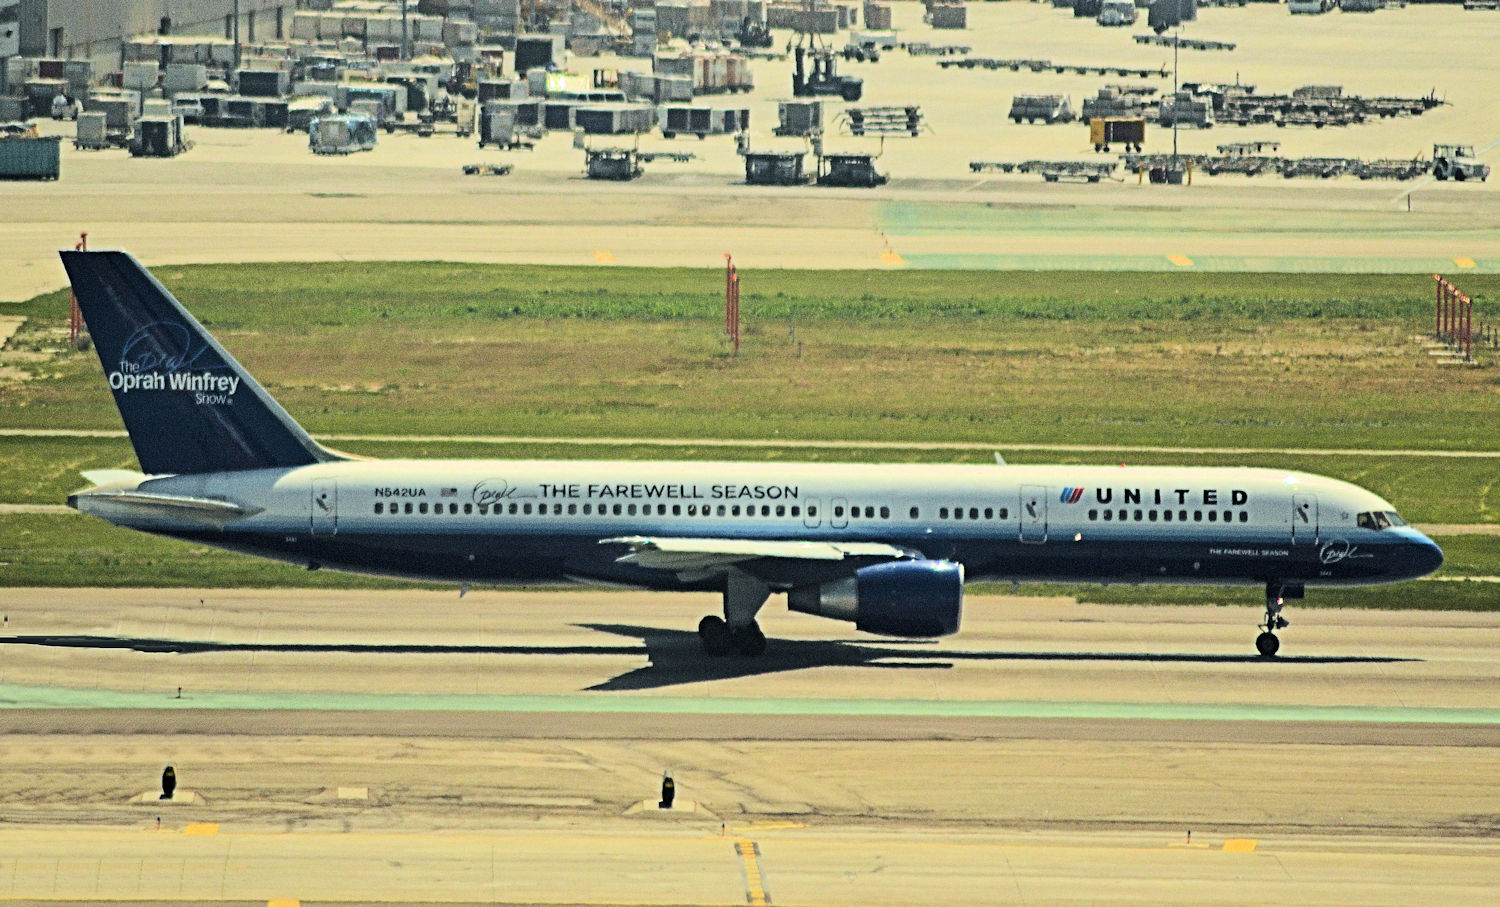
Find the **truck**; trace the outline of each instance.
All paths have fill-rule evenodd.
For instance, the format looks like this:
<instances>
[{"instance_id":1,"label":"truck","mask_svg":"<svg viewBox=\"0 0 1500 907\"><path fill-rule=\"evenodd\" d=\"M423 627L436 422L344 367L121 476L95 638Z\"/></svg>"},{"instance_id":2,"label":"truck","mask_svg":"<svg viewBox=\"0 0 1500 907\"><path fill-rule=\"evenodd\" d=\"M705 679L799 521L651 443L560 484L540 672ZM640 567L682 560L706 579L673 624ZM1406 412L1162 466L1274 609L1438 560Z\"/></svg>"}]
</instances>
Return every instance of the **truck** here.
<instances>
[{"instance_id":1,"label":"truck","mask_svg":"<svg viewBox=\"0 0 1500 907\"><path fill-rule=\"evenodd\" d=\"M863 79L852 76L842 76L838 74L835 54L829 49L798 46L794 51L793 95L797 97L837 95L850 102L859 100L862 95Z\"/></svg>"},{"instance_id":2,"label":"truck","mask_svg":"<svg viewBox=\"0 0 1500 907\"><path fill-rule=\"evenodd\" d=\"M1492 167L1478 161L1472 145L1454 144L1434 144L1432 174L1439 181L1450 179L1457 181L1475 180L1486 181Z\"/></svg>"}]
</instances>

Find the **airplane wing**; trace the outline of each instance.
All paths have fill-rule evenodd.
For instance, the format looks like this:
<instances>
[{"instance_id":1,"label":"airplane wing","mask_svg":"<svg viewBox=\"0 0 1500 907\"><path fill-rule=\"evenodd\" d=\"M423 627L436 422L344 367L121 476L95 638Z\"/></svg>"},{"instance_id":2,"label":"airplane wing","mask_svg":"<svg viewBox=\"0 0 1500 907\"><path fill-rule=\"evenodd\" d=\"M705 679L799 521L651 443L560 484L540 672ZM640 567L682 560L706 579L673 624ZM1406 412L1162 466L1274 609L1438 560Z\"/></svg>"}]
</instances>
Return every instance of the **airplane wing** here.
<instances>
[{"instance_id":1,"label":"airplane wing","mask_svg":"<svg viewBox=\"0 0 1500 907\"><path fill-rule=\"evenodd\" d=\"M618 558L618 562L683 574L709 574L733 565L743 565L752 561L837 562L852 558L867 558L879 561L901 559L913 556L911 552L888 544L867 542L826 542L744 539L627 536L603 539L600 544L624 544L630 546L630 552Z\"/></svg>"}]
</instances>

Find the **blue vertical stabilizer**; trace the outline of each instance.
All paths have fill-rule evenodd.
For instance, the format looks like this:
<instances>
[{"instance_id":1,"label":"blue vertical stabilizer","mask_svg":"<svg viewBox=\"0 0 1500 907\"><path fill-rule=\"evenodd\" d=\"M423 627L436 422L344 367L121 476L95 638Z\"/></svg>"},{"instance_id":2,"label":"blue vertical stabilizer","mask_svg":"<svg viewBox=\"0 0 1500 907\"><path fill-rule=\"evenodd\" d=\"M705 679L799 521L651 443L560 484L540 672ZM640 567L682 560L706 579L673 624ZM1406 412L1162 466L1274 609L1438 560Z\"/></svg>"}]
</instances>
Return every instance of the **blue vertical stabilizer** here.
<instances>
[{"instance_id":1,"label":"blue vertical stabilizer","mask_svg":"<svg viewBox=\"0 0 1500 907\"><path fill-rule=\"evenodd\" d=\"M61 256L79 306L143 471L148 474L183 474L308 465L342 458L318 445L168 291L131 256L119 251L62 251Z\"/></svg>"}]
</instances>

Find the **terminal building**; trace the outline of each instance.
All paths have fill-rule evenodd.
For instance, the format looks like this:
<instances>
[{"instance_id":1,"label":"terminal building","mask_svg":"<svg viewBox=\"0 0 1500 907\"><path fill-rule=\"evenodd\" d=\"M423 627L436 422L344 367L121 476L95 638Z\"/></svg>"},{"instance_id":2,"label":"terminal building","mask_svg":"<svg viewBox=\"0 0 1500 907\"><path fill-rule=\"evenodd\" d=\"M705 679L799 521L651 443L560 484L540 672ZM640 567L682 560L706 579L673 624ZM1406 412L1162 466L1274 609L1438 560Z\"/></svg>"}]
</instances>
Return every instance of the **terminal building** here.
<instances>
[{"instance_id":1,"label":"terminal building","mask_svg":"<svg viewBox=\"0 0 1500 907\"><path fill-rule=\"evenodd\" d=\"M215 35L230 38L238 37L245 42L282 38L288 34L298 0L0 0L0 78L3 78L5 59L13 56L90 61L98 73L121 68L123 41L131 36L145 34Z\"/></svg>"}]
</instances>

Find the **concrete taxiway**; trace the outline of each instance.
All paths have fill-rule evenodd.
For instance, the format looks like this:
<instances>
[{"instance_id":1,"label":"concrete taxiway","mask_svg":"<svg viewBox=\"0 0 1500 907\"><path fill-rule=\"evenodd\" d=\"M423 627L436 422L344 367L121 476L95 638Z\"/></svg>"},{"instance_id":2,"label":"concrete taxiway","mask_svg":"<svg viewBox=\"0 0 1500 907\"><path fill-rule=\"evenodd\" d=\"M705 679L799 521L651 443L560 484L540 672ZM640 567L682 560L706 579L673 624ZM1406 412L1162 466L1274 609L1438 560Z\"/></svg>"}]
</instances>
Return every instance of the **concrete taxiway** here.
<instances>
[{"instance_id":1,"label":"concrete taxiway","mask_svg":"<svg viewBox=\"0 0 1500 907\"><path fill-rule=\"evenodd\" d=\"M882 640L769 605L761 620L773 644L765 659L704 659L691 629L713 598L582 591L456 593L7 589L0 652L0 782L8 792L0 835L0 896L23 900L346 901L638 904L1153 903L1491 903L1500 873L1500 687L1500 615L1297 609L1280 660L1252 656L1254 608L1102 607L1058 599L971 598L962 634L936 643ZM169 763L194 802L155 801L158 776ZM653 809L664 770L692 809Z\"/></svg>"}]
</instances>

